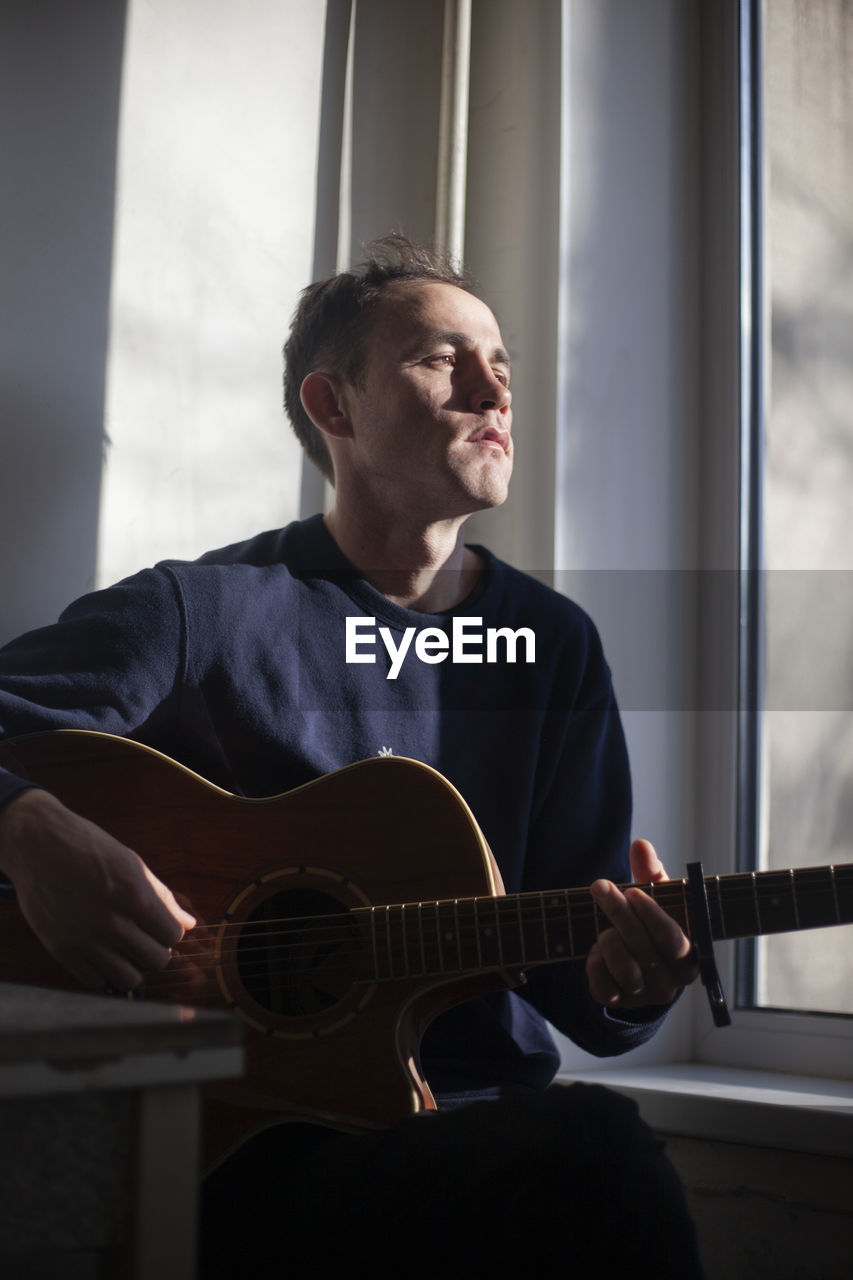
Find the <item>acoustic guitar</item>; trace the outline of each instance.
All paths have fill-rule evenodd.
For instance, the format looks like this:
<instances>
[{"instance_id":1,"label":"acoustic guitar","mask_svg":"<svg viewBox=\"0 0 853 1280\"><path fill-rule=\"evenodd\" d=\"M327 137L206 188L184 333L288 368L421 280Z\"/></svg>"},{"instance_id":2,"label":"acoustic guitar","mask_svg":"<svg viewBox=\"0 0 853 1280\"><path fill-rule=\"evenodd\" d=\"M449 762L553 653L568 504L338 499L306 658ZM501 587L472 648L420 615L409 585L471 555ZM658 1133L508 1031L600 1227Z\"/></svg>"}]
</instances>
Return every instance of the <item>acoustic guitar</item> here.
<instances>
[{"instance_id":1,"label":"acoustic guitar","mask_svg":"<svg viewBox=\"0 0 853 1280\"><path fill-rule=\"evenodd\" d=\"M455 788L430 766L400 757L372 757L272 799L245 799L223 791L155 750L122 738L86 731L57 731L0 743L0 764L50 790L66 804L135 850L198 919L164 971L146 981L145 997L234 1010L245 1023L247 1068L244 1080L208 1088L206 1122L212 1158L261 1125L280 1119L306 1118L353 1128L379 1127L404 1114L435 1107L417 1057L424 1028L444 1008L478 994L520 983L527 968L584 957L606 924L586 887L505 895L496 864L472 813ZM726 939L853 922L853 865L706 877L711 934ZM0 978L67 988L74 982L38 942L12 900L0 904ZM674 880L642 887L690 934L689 881Z\"/></svg>"}]
</instances>

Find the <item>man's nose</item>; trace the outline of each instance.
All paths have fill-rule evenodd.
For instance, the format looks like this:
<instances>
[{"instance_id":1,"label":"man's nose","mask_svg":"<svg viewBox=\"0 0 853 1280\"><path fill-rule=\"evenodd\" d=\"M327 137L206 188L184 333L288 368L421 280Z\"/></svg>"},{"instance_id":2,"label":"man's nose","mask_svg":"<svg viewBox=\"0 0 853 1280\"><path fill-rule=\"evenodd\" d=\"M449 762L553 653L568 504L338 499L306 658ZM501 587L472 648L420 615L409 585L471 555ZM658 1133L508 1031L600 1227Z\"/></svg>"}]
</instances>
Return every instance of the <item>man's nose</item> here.
<instances>
[{"instance_id":1,"label":"man's nose","mask_svg":"<svg viewBox=\"0 0 853 1280\"><path fill-rule=\"evenodd\" d=\"M491 409L504 410L508 409L513 399L509 388L501 378L497 376L491 368L483 368L478 383L472 391L472 397L475 407L483 411Z\"/></svg>"}]
</instances>

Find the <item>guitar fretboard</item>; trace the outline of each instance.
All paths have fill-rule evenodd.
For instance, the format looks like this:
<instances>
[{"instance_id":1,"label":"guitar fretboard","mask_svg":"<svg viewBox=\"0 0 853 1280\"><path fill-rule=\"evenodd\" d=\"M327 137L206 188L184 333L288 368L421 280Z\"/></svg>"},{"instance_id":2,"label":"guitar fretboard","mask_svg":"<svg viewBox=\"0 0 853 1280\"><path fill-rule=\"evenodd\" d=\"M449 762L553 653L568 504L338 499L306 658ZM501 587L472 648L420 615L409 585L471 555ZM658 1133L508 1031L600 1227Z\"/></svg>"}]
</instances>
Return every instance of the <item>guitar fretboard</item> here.
<instances>
[{"instance_id":1,"label":"guitar fretboard","mask_svg":"<svg viewBox=\"0 0 853 1280\"><path fill-rule=\"evenodd\" d=\"M374 966L370 977L378 981L535 965L583 957L589 952L600 932L610 925L585 888L390 905L353 911L368 938ZM713 939L722 940L853 923L853 863L835 866L705 877ZM650 895L691 936L689 886L685 879L635 886Z\"/></svg>"}]
</instances>

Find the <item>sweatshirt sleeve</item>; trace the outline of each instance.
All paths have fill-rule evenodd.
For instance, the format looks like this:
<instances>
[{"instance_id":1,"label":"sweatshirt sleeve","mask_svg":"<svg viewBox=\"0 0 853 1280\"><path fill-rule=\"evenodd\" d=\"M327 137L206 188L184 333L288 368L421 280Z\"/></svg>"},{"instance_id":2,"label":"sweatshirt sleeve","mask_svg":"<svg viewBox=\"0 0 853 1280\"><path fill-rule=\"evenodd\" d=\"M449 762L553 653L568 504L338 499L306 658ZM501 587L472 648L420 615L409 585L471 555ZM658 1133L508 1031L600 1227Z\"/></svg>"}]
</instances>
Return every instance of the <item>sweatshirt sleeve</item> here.
<instances>
[{"instance_id":1,"label":"sweatshirt sleeve","mask_svg":"<svg viewBox=\"0 0 853 1280\"><path fill-rule=\"evenodd\" d=\"M571 698L559 697L547 725L544 767L549 771L530 833L526 862L525 888L543 889L587 885L601 876L622 884L631 880L629 857L632 804L630 772L622 724L608 669L594 625L588 619L583 675ZM665 1013L659 1009L611 1012L598 1005L589 994L583 960L571 963L542 966L528 971L528 983L519 991L549 1022L587 1052L600 1056L621 1055L654 1035Z\"/></svg>"},{"instance_id":2,"label":"sweatshirt sleeve","mask_svg":"<svg viewBox=\"0 0 853 1280\"><path fill-rule=\"evenodd\" d=\"M0 738L7 739L30 733L58 729L87 729L120 735L144 734L153 724L164 725L177 715L182 672L185 661L185 624L171 576L159 569L146 570L109 588L86 595L69 606L55 624L29 632L0 650ZM4 770L0 770L0 805L30 784Z\"/></svg>"}]
</instances>

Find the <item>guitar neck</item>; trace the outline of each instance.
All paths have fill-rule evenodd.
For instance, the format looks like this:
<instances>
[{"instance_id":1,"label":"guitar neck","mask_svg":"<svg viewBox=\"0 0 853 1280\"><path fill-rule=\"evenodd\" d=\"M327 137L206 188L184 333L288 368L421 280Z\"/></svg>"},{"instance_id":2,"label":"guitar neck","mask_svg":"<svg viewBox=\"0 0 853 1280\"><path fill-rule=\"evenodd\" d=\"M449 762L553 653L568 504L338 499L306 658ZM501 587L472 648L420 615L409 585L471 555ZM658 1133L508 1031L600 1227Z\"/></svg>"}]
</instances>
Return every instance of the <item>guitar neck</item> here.
<instances>
[{"instance_id":1,"label":"guitar neck","mask_svg":"<svg viewBox=\"0 0 853 1280\"><path fill-rule=\"evenodd\" d=\"M520 967L585 957L608 922L585 888L412 903L355 910L368 932L376 970L370 976L380 980ZM713 940L723 940L853 923L853 864L705 877ZM685 879L635 886L651 896L690 936L689 885Z\"/></svg>"}]
</instances>

